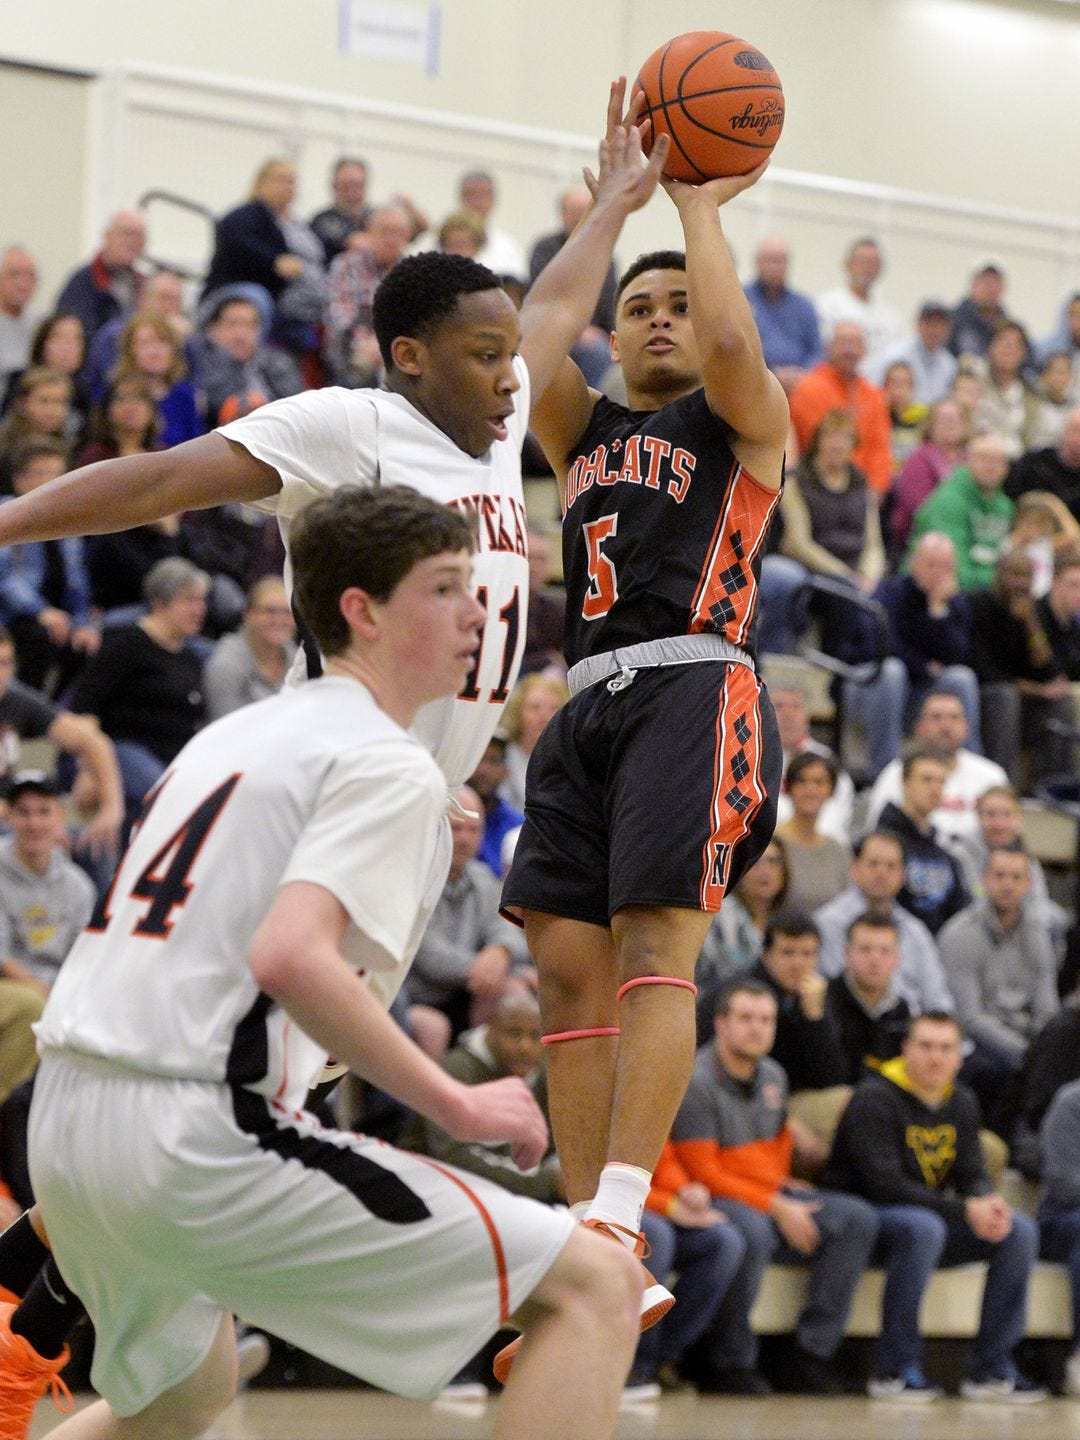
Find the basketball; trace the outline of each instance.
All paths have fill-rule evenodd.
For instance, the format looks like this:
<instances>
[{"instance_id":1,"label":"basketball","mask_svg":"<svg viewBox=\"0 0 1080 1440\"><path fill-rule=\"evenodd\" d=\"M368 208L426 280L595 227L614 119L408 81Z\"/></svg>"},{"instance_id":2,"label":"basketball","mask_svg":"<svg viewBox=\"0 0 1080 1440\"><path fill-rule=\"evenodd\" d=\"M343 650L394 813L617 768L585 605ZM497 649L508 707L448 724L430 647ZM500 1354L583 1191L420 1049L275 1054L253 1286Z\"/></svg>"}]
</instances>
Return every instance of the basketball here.
<instances>
[{"instance_id":1,"label":"basketball","mask_svg":"<svg viewBox=\"0 0 1080 1440\"><path fill-rule=\"evenodd\" d=\"M670 136L670 153L663 172L673 179L699 184L713 178L746 174L768 157L780 136L785 114L782 85L769 60L750 43L722 32L694 31L677 36L651 54L641 68L632 90L646 96L641 119L651 119L653 138L665 133Z\"/></svg>"}]
</instances>

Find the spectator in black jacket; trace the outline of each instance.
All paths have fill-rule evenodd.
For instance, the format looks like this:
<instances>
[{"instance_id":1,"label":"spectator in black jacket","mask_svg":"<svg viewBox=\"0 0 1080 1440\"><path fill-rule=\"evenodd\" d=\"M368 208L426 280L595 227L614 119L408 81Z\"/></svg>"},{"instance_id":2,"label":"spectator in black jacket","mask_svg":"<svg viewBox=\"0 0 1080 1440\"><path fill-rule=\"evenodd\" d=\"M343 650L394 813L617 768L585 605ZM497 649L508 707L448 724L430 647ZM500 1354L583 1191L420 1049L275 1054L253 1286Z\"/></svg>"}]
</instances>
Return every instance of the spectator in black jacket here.
<instances>
[{"instance_id":1,"label":"spectator in black jacket","mask_svg":"<svg viewBox=\"0 0 1080 1440\"><path fill-rule=\"evenodd\" d=\"M149 613L135 624L111 626L104 633L102 646L81 674L71 701L72 707L97 717L105 733L113 741L121 773L128 824L134 816L143 797L205 720L205 704L202 689L202 661L187 643L200 632L205 614L209 578L188 560L174 556L158 562L147 575L144 589Z\"/></svg>"},{"instance_id":2,"label":"spectator in black jacket","mask_svg":"<svg viewBox=\"0 0 1080 1440\"><path fill-rule=\"evenodd\" d=\"M615 268L613 262L608 269L592 319L571 351L571 358L579 365L589 384L598 388L611 364L610 333L614 326ZM585 186L574 186L562 193L559 203L561 229L537 238L529 257L529 283L533 285L543 269L560 250L592 203L591 194Z\"/></svg>"},{"instance_id":3,"label":"spectator in black jacket","mask_svg":"<svg viewBox=\"0 0 1080 1440\"><path fill-rule=\"evenodd\" d=\"M895 988L894 981L900 957L898 928L891 915L870 910L855 918L848 927L844 971L829 982L827 1008L838 1029L846 1082L852 1086L900 1054L911 1016L910 1006Z\"/></svg>"},{"instance_id":4,"label":"spectator in black jacket","mask_svg":"<svg viewBox=\"0 0 1080 1440\"><path fill-rule=\"evenodd\" d=\"M979 262L971 276L968 294L959 301L952 313L952 328L947 348L956 356L985 356L996 330L1009 319L1002 302L1006 281L1004 271L1000 263L991 257Z\"/></svg>"},{"instance_id":5,"label":"spectator in black jacket","mask_svg":"<svg viewBox=\"0 0 1080 1440\"><path fill-rule=\"evenodd\" d=\"M1080 550L1070 548L1060 551L1055 557L1053 575L1049 592L1036 602L1036 615L1048 640L1057 665L1071 683L1080 682Z\"/></svg>"},{"instance_id":6,"label":"spectator in black jacket","mask_svg":"<svg viewBox=\"0 0 1080 1440\"><path fill-rule=\"evenodd\" d=\"M777 1006L775 1037L769 1055L785 1070L792 1095L792 1111L821 1141L821 1153L802 1156L807 1171L812 1174L824 1162L827 1143L844 1097L834 1095L834 1087L844 1085L845 1075L838 1028L826 1007L828 983L817 967L821 938L811 917L794 908L778 911L766 927L762 957L747 977L763 983L775 995Z\"/></svg>"},{"instance_id":7,"label":"spectator in black jacket","mask_svg":"<svg viewBox=\"0 0 1080 1440\"><path fill-rule=\"evenodd\" d=\"M1065 1085L1080 1079L1080 990L1076 990L1063 1001L1062 1009L1036 1034L1027 1050L1017 1082L1017 1118L1011 1141L1010 1161L1030 1179L1038 1180L1041 1168L1039 1130L1048 1109L1058 1091Z\"/></svg>"},{"instance_id":8,"label":"spectator in black jacket","mask_svg":"<svg viewBox=\"0 0 1080 1440\"><path fill-rule=\"evenodd\" d=\"M1069 684L1040 621L1032 593L1032 560L1024 551L1015 550L1000 557L992 586L971 592L972 622L972 665L980 681L985 754L1005 768L1011 783L1025 793L1041 778L1070 769L1070 746L1051 726L1051 721L1071 724L1074 714ZM1026 758L1030 775L1022 774L1022 761Z\"/></svg>"},{"instance_id":9,"label":"spectator in black jacket","mask_svg":"<svg viewBox=\"0 0 1080 1440\"><path fill-rule=\"evenodd\" d=\"M915 747L906 754L902 763L902 798L900 807L891 802L884 807L877 821L878 829L896 834L904 850L904 884L897 897L898 903L924 922L932 934L969 902L969 897L958 862L937 840L929 816L940 806L946 775L946 764L929 748Z\"/></svg>"},{"instance_id":10,"label":"spectator in black jacket","mask_svg":"<svg viewBox=\"0 0 1080 1440\"><path fill-rule=\"evenodd\" d=\"M1047 491L1059 498L1076 518L1080 521L1080 405L1068 411L1061 438L1056 446L1029 452L1023 455L1013 463L1005 484L1006 495L1015 500L1027 491Z\"/></svg>"},{"instance_id":11,"label":"spectator in black jacket","mask_svg":"<svg viewBox=\"0 0 1080 1440\"><path fill-rule=\"evenodd\" d=\"M947 690L961 700L967 721L968 748L981 754L979 685L971 665L971 616L968 596L958 588L955 545L950 537L940 532L927 532L912 549L908 573L888 577L880 583L873 597L886 609L891 647L877 679L865 685L845 684L844 701L863 722L871 741L871 765L876 774L900 753L903 735L909 731L925 698L932 691Z\"/></svg>"}]
</instances>

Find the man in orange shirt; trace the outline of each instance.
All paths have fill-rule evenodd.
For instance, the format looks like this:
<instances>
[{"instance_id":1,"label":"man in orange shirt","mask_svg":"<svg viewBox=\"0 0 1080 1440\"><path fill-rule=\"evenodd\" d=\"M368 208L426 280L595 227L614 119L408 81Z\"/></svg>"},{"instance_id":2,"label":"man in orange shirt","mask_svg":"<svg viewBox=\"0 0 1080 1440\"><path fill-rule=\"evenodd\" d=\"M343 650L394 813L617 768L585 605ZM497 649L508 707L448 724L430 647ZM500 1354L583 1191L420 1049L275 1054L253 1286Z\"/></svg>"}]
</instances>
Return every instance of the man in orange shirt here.
<instances>
[{"instance_id":1,"label":"man in orange shirt","mask_svg":"<svg viewBox=\"0 0 1080 1440\"><path fill-rule=\"evenodd\" d=\"M882 390L858 374L858 368L865 354L865 339L861 327L853 322L840 322L834 328L827 345L826 358L807 372L798 382L789 396L791 422L800 452L805 451L824 415L835 408L847 411L853 416L857 435L857 445L853 453L853 462L864 472L871 487L880 494L888 489L892 474L891 425L888 407Z\"/></svg>"},{"instance_id":2,"label":"man in orange shirt","mask_svg":"<svg viewBox=\"0 0 1080 1440\"><path fill-rule=\"evenodd\" d=\"M809 1263L808 1297L800 1315L786 1387L802 1393L839 1394L846 1389L831 1364L843 1334L854 1292L874 1247L879 1223L872 1207L857 1197L816 1189L791 1178L791 1160L803 1147L818 1152L808 1131L786 1113L787 1080L783 1069L769 1058L776 1027L776 999L768 987L753 979L736 979L720 992L715 1019L716 1041L698 1051L691 1082L672 1131L675 1155L689 1177L703 1184L746 1241L746 1253L705 1340L711 1366L728 1373L731 1391L762 1393L756 1372L757 1346L748 1318L768 1263Z\"/></svg>"}]
</instances>

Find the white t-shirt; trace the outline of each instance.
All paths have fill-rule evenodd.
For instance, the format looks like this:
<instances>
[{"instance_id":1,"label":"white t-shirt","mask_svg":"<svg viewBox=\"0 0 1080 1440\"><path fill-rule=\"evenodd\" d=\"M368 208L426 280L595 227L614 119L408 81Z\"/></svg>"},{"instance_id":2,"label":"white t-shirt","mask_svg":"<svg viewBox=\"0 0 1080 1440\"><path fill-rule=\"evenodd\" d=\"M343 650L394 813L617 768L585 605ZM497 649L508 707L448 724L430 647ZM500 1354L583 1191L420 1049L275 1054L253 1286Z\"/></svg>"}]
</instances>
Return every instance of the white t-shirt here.
<instances>
[{"instance_id":1,"label":"white t-shirt","mask_svg":"<svg viewBox=\"0 0 1080 1440\"><path fill-rule=\"evenodd\" d=\"M479 520L473 580L488 612L476 678L459 697L437 701L420 711L414 731L433 754L451 788L466 782L479 763L516 678L524 648L528 589L527 522L519 459L529 415L529 373L520 358L513 363L521 385L513 398L514 412L507 422L509 434L480 458L471 457L403 397L393 392L336 388L309 391L274 402L221 428L219 432L277 471L283 489L258 505L276 515L287 552L291 524L308 502L343 485L405 484L444 504L477 507ZM291 568L287 559L285 581L291 589Z\"/></svg>"},{"instance_id":2,"label":"white t-shirt","mask_svg":"<svg viewBox=\"0 0 1080 1440\"><path fill-rule=\"evenodd\" d=\"M529 277L529 266L522 247L509 233L489 225L486 229L485 243L475 257L476 262L485 266L498 276L511 276L526 284Z\"/></svg>"},{"instance_id":3,"label":"white t-shirt","mask_svg":"<svg viewBox=\"0 0 1080 1440\"><path fill-rule=\"evenodd\" d=\"M421 935L420 915L446 806L445 781L427 751L379 708L368 690L356 681L334 676L290 689L218 720L190 741L170 768L121 862L108 896L68 955L37 1028L39 1046L98 1055L149 1074L237 1084L299 1107L328 1057L280 1008L260 993L247 963L250 943L282 883L299 880L320 884L339 900L351 918L341 952L359 966L363 953L368 984L387 1006L402 982Z\"/></svg>"},{"instance_id":4,"label":"white t-shirt","mask_svg":"<svg viewBox=\"0 0 1080 1440\"><path fill-rule=\"evenodd\" d=\"M817 308L823 335L828 338L839 323L854 322L862 328L866 345L866 354L860 366L860 374L873 380L885 351L903 335L903 326L898 313L889 303L872 295L869 300L863 300L847 287L838 287L818 297Z\"/></svg>"},{"instance_id":5,"label":"white t-shirt","mask_svg":"<svg viewBox=\"0 0 1080 1440\"><path fill-rule=\"evenodd\" d=\"M962 748L957 753L955 766L946 774L941 806L931 813L930 819L940 843L953 850L963 837L975 835L978 831L977 800L990 786L1009 785L1008 776L999 764ZM900 805L902 797L901 771L903 763L898 759L891 762L883 769L872 788L867 810L867 825L872 829L886 804L890 802Z\"/></svg>"}]
</instances>

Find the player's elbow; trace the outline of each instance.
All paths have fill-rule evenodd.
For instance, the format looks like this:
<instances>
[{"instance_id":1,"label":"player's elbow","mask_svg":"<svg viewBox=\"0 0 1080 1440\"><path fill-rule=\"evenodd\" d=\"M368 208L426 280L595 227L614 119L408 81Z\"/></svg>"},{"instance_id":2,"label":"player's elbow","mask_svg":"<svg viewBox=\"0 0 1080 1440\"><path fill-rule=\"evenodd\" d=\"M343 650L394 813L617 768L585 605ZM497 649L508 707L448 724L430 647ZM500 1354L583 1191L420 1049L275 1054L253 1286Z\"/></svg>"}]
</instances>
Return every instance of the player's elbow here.
<instances>
[{"instance_id":1,"label":"player's elbow","mask_svg":"<svg viewBox=\"0 0 1080 1440\"><path fill-rule=\"evenodd\" d=\"M288 999L296 980L297 970L295 945L289 943L285 937L274 931L267 931L264 926L253 938L248 955L248 965L254 980L260 991L276 1000Z\"/></svg>"}]
</instances>

